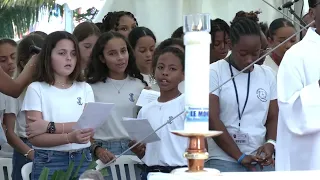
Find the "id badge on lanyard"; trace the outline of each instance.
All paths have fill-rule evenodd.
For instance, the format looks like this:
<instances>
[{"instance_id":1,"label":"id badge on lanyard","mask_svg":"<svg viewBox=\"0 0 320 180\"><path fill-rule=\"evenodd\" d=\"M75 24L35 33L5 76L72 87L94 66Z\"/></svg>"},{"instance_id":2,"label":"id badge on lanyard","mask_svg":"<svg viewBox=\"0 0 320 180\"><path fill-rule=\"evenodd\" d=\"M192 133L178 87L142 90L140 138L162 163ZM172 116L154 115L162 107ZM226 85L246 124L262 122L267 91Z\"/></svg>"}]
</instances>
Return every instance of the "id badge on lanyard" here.
<instances>
[{"instance_id":1,"label":"id badge on lanyard","mask_svg":"<svg viewBox=\"0 0 320 180\"><path fill-rule=\"evenodd\" d=\"M242 133L240 129L240 124L242 116L246 107L249 95L250 81L250 71L248 74L247 91L246 99L241 113L240 110L239 100L237 88L234 78L232 79L235 91L236 99L238 107L238 113L239 123L239 127L238 132L231 134L233 139L237 145L248 145L249 143L249 135L246 133ZM229 61L229 65L231 76L232 77L234 76L233 73L230 62Z\"/></svg>"},{"instance_id":2,"label":"id badge on lanyard","mask_svg":"<svg viewBox=\"0 0 320 180\"><path fill-rule=\"evenodd\" d=\"M249 143L249 135L247 133L243 133L239 131L240 132L233 133L232 136L233 139L237 145L248 145Z\"/></svg>"}]
</instances>

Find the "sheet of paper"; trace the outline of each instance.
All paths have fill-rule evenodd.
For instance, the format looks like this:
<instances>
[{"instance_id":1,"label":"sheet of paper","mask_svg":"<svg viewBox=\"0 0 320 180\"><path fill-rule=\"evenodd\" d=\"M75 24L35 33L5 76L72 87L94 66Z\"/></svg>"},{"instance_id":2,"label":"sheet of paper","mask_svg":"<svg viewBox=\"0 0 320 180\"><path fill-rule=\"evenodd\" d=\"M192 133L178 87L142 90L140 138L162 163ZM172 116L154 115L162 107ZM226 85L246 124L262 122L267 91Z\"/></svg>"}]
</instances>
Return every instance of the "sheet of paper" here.
<instances>
[{"instance_id":1,"label":"sheet of paper","mask_svg":"<svg viewBox=\"0 0 320 180\"><path fill-rule=\"evenodd\" d=\"M125 116L122 121L122 123L124 127L128 133L132 140L140 141L150 134L150 133L154 132L154 130L147 119L126 118L125 118ZM153 142L158 141L160 140L159 136L155 133L154 133L144 140L143 141L143 143L149 143Z\"/></svg>"},{"instance_id":2,"label":"sheet of paper","mask_svg":"<svg viewBox=\"0 0 320 180\"><path fill-rule=\"evenodd\" d=\"M136 104L137 106L141 106L141 107L153 101L158 100L156 99L160 96L160 92L152 90L149 90L143 89L138 99Z\"/></svg>"},{"instance_id":3,"label":"sheet of paper","mask_svg":"<svg viewBox=\"0 0 320 180\"><path fill-rule=\"evenodd\" d=\"M113 103L89 102L91 103L87 103L82 114L77 122L77 124L72 128L75 129L80 129L91 128L95 130L103 124L104 124L108 117L114 105Z\"/></svg>"}]
</instances>

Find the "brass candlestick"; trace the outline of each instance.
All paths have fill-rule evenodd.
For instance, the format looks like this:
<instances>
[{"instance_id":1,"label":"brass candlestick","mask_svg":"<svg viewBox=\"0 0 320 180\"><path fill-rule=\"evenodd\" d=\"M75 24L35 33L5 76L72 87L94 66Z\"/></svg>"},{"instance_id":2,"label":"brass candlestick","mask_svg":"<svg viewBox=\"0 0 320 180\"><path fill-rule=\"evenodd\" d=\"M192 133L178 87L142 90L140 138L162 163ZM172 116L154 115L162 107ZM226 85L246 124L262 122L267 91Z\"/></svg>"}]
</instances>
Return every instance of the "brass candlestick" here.
<instances>
[{"instance_id":1,"label":"brass candlestick","mask_svg":"<svg viewBox=\"0 0 320 180\"><path fill-rule=\"evenodd\" d=\"M190 132L183 130L181 131L172 131L173 134L184 137L188 137L189 139L189 145L184 156L184 157L188 159L188 168L186 169L178 169L173 171L172 173L180 172L197 173L201 172L205 173L208 172L216 174L217 174L221 173L217 170L213 169L205 169L204 167L204 163L207 158L208 160L209 154L206 148L206 138L211 137L219 136L223 132L219 131L195 132Z\"/></svg>"}]
</instances>

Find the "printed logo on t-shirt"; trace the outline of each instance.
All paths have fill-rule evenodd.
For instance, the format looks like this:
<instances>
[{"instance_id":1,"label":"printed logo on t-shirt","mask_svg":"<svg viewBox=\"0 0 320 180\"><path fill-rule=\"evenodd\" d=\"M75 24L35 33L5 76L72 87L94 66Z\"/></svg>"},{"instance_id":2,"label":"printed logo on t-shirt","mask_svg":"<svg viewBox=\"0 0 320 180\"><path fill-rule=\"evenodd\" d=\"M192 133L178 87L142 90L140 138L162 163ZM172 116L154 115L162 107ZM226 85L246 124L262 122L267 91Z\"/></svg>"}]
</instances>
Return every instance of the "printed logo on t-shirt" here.
<instances>
[{"instance_id":1,"label":"printed logo on t-shirt","mask_svg":"<svg viewBox=\"0 0 320 180\"><path fill-rule=\"evenodd\" d=\"M267 101L267 93L264 89L260 88L256 91L256 93L259 100L260 98L260 101L265 102Z\"/></svg>"},{"instance_id":2,"label":"printed logo on t-shirt","mask_svg":"<svg viewBox=\"0 0 320 180\"><path fill-rule=\"evenodd\" d=\"M131 93L129 95L129 101L134 102L135 102L134 95L135 94Z\"/></svg>"},{"instance_id":3,"label":"printed logo on t-shirt","mask_svg":"<svg viewBox=\"0 0 320 180\"><path fill-rule=\"evenodd\" d=\"M81 96L80 98L79 96L77 99L77 104L79 105L83 105L82 100Z\"/></svg>"}]
</instances>

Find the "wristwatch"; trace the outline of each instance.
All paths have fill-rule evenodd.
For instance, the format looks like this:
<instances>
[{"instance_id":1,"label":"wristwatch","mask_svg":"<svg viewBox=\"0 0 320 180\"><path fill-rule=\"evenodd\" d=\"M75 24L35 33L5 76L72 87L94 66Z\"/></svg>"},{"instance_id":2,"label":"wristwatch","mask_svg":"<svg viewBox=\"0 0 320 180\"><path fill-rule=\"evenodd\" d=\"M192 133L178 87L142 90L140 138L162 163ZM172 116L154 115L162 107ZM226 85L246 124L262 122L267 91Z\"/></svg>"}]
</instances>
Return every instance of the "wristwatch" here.
<instances>
[{"instance_id":1,"label":"wristwatch","mask_svg":"<svg viewBox=\"0 0 320 180\"><path fill-rule=\"evenodd\" d=\"M49 122L47 129L47 133L54 134L56 130L55 123L53 122Z\"/></svg>"}]
</instances>

